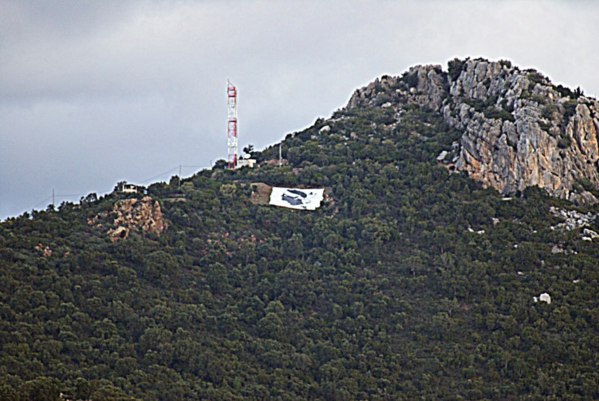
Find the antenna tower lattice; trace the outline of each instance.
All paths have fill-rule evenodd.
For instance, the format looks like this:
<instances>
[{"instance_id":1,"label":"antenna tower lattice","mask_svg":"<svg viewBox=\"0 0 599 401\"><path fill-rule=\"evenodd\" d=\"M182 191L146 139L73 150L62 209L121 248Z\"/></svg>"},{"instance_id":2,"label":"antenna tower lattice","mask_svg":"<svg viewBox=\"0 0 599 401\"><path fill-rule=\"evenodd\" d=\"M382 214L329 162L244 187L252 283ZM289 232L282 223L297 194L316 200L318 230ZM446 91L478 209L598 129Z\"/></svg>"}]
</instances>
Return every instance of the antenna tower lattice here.
<instances>
[{"instance_id":1,"label":"antenna tower lattice","mask_svg":"<svg viewBox=\"0 0 599 401\"><path fill-rule=\"evenodd\" d=\"M237 107L237 88L229 81L227 81L228 112L227 133L228 159L228 169L236 169L238 160L238 140Z\"/></svg>"}]
</instances>

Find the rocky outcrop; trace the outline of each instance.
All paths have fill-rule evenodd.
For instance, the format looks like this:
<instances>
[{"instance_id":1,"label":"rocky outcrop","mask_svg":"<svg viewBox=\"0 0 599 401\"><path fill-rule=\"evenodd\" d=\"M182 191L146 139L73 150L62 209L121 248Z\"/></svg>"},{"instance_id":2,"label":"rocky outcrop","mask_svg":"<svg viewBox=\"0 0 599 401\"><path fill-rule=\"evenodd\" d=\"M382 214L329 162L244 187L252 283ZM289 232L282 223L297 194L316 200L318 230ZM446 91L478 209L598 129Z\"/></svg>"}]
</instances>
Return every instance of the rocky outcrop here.
<instances>
[{"instance_id":1,"label":"rocky outcrop","mask_svg":"<svg viewBox=\"0 0 599 401\"><path fill-rule=\"evenodd\" d=\"M128 238L132 232L141 232L142 234L153 233L159 236L166 230L167 226L163 216L159 202L154 200L149 196L145 196L141 200L134 198L117 201L114 206L112 213L115 217L113 223L113 228L106 231L113 242L123 239Z\"/></svg>"},{"instance_id":2,"label":"rocky outcrop","mask_svg":"<svg viewBox=\"0 0 599 401\"><path fill-rule=\"evenodd\" d=\"M42 243L39 243L33 248L37 251L45 258L51 257L53 252L51 248L48 246L43 245Z\"/></svg>"},{"instance_id":3,"label":"rocky outcrop","mask_svg":"<svg viewBox=\"0 0 599 401\"><path fill-rule=\"evenodd\" d=\"M521 70L506 61L494 62L479 59L450 62L448 74L438 66L414 66L401 77L384 77L357 91L350 100L347 108L385 105L395 107L399 117L406 106L414 103L440 113L449 126L464 131L458 146L448 152L453 157L443 157L441 161L454 164L456 170L468 173L470 177L505 194L521 191L530 186L543 187L549 194L580 203L594 203L599 201L588 189L599 189L599 102L582 95L581 91L572 91L561 86L556 86L535 70Z\"/></svg>"},{"instance_id":4,"label":"rocky outcrop","mask_svg":"<svg viewBox=\"0 0 599 401\"><path fill-rule=\"evenodd\" d=\"M456 169L467 173L473 178L504 193L520 191L530 186L537 186L558 197L586 203L597 201L592 194L582 189L576 191L578 182L585 180L599 187L598 149L597 145L599 104L591 99L560 92L544 77L534 70L522 71L503 63L483 61L467 61L457 79L451 83L449 101L440 109L449 124L464 131Z\"/></svg>"},{"instance_id":5,"label":"rocky outcrop","mask_svg":"<svg viewBox=\"0 0 599 401\"><path fill-rule=\"evenodd\" d=\"M413 67L401 77L384 76L375 80L366 87L356 90L350 99L347 108L356 108L370 106L394 107L400 110L402 105L411 103L437 110L441 107L443 100L447 97L448 85L447 74L443 72L440 65L430 66L417 66Z\"/></svg>"},{"instance_id":6,"label":"rocky outcrop","mask_svg":"<svg viewBox=\"0 0 599 401\"><path fill-rule=\"evenodd\" d=\"M582 213L575 210L568 210L551 207L550 212L553 216L563 221L556 225L551 227L552 230L563 230L570 231L582 229L580 233L582 239L586 241L592 241L599 238L599 234L588 227L594 226L594 223L598 217L598 214L588 213ZM551 252L556 253L560 253L552 251L559 249L554 247Z\"/></svg>"},{"instance_id":7,"label":"rocky outcrop","mask_svg":"<svg viewBox=\"0 0 599 401\"><path fill-rule=\"evenodd\" d=\"M561 229L569 231L575 230L581 228L587 227L592 225L596 219L597 219L598 215L591 213L582 213L575 210L570 210L560 209L555 207L551 207L549 211L555 217L563 221L551 229Z\"/></svg>"}]
</instances>

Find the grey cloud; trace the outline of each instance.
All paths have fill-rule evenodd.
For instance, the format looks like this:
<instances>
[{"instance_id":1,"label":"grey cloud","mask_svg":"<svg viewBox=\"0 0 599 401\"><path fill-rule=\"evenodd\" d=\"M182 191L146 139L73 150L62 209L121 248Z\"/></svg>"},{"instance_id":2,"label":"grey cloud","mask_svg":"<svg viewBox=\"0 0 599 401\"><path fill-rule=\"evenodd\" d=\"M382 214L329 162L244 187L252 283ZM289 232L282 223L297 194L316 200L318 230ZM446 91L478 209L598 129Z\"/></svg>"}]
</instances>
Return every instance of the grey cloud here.
<instances>
[{"instance_id":1,"label":"grey cloud","mask_svg":"<svg viewBox=\"0 0 599 401\"><path fill-rule=\"evenodd\" d=\"M305 1L289 2L255 1L104 1L0 1L0 184L0 218L20 213L35 206L52 191L83 194L110 190L119 179L138 182L178 165L205 165L225 155L225 79L232 78L240 90L240 144L252 143L259 148L280 139L343 106L354 89L383 74L399 74L415 63L443 63L456 56L507 58L524 67L536 67L557 82L582 87L589 94L597 93L599 78L595 72L599 59L595 49L599 30L595 20L599 7L595 2L473 1Z\"/></svg>"}]
</instances>

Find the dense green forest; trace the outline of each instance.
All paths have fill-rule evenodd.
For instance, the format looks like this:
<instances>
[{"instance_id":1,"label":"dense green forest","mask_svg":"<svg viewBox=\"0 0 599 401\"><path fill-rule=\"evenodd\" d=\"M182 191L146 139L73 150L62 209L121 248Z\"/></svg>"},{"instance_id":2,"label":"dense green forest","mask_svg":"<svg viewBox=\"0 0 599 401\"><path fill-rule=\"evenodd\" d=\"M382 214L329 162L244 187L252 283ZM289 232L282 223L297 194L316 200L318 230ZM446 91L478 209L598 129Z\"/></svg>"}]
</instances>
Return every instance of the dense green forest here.
<instances>
[{"instance_id":1,"label":"dense green forest","mask_svg":"<svg viewBox=\"0 0 599 401\"><path fill-rule=\"evenodd\" d=\"M278 145L253 153L261 166L231 171L216 167L185 179L150 185L148 195L159 201L168 226L162 235L133 233L129 238L112 242L103 227L88 223L91 218L109 212L123 195L113 194L11 218L0 224L0 400L57 400L62 396L74 400L479 400L599 400L599 304L597 300L599 248L596 241L582 241L579 229L569 231L554 228L561 221L549 212L551 206L569 210L575 206L532 188L507 199L436 162L435 157L459 138L460 132L448 128L438 115L412 104L396 125L392 110L379 107L343 110L301 132L289 135L282 143L285 166L266 163L278 157ZM278 208L254 202L258 184L326 188L325 204L314 212ZM533 302L533 297L549 292L553 303Z\"/></svg>"}]
</instances>

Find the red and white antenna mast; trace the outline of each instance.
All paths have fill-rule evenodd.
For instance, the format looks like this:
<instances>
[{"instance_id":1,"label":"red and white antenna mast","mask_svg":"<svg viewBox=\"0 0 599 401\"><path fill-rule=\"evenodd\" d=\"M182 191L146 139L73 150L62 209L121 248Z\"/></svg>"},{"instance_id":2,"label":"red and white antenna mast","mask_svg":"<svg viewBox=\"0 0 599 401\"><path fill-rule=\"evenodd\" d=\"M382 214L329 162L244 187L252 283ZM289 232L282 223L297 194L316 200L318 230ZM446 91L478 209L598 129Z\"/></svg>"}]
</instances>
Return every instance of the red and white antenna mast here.
<instances>
[{"instance_id":1,"label":"red and white antenna mast","mask_svg":"<svg viewBox=\"0 0 599 401\"><path fill-rule=\"evenodd\" d=\"M237 118L237 88L227 79L228 114L227 131L228 161L228 169L236 169L238 161L238 141Z\"/></svg>"}]
</instances>

